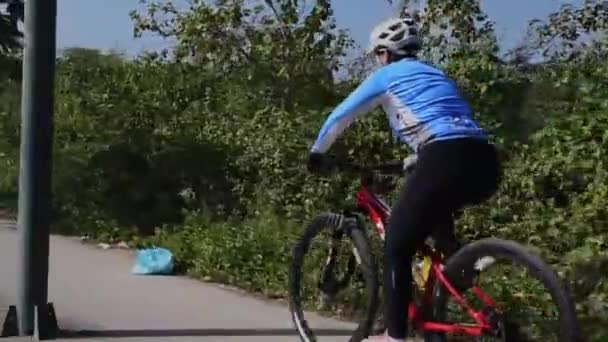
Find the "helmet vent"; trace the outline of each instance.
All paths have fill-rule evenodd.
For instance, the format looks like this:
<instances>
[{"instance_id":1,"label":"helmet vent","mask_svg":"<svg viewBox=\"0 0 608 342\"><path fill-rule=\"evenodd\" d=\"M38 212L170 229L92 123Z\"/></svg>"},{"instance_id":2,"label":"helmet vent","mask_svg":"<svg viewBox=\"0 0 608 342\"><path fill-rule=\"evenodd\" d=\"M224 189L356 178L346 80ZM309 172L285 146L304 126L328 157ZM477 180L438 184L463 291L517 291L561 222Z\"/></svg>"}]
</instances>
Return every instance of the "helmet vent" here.
<instances>
[{"instance_id":1,"label":"helmet vent","mask_svg":"<svg viewBox=\"0 0 608 342\"><path fill-rule=\"evenodd\" d=\"M403 30L392 37L391 38L390 40L394 42L397 42L403 39L405 34L405 33Z\"/></svg>"},{"instance_id":2,"label":"helmet vent","mask_svg":"<svg viewBox=\"0 0 608 342\"><path fill-rule=\"evenodd\" d=\"M389 27L389 30L394 31L401 28L402 26L402 24L400 23L396 23L396 24Z\"/></svg>"}]
</instances>

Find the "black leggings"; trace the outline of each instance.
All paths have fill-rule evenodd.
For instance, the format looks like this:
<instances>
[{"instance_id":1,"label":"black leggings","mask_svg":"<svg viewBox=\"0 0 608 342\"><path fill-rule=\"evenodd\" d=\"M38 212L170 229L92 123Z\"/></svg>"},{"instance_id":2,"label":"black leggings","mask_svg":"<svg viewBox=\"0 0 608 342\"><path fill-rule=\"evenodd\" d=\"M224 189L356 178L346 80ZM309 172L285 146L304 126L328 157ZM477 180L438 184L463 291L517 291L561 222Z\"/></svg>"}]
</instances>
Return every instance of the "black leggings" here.
<instances>
[{"instance_id":1,"label":"black leggings","mask_svg":"<svg viewBox=\"0 0 608 342\"><path fill-rule=\"evenodd\" d=\"M432 232L437 231L442 234L453 234L453 213L468 204L477 204L490 197L498 187L500 175L500 167L495 147L484 140L468 139L463 138L434 142L424 147L419 153L417 165L407 181L392 211L387 230L385 245L384 289L385 297L385 320L389 337L401 339L407 336L407 306L411 299L411 289L412 275L410 266L417 247Z\"/></svg>"}]
</instances>

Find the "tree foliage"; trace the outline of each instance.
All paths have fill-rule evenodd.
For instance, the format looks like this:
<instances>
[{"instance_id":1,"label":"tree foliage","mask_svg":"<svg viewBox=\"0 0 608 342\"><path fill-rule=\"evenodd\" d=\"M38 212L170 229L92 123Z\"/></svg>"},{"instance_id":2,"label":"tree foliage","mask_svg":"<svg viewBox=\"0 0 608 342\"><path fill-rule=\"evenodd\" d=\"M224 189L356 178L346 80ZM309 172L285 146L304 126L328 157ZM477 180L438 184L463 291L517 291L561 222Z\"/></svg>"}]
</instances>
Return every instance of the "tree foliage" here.
<instances>
[{"instance_id":1,"label":"tree foliage","mask_svg":"<svg viewBox=\"0 0 608 342\"><path fill-rule=\"evenodd\" d=\"M20 40L22 34L18 27L18 23L24 21L24 4L22 0L0 0L0 54L5 54L10 53L22 46ZM2 7L4 7L4 11L2 11Z\"/></svg>"}]
</instances>

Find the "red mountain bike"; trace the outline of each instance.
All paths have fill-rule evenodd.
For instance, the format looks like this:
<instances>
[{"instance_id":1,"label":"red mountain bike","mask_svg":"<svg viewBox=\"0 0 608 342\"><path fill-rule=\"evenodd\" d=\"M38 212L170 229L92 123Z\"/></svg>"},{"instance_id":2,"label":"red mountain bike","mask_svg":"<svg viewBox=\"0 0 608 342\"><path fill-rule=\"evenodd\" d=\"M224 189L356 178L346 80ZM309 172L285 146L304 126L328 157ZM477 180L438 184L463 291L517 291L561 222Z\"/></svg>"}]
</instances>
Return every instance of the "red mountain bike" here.
<instances>
[{"instance_id":1,"label":"red mountain bike","mask_svg":"<svg viewBox=\"0 0 608 342\"><path fill-rule=\"evenodd\" d=\"M452 334L466 335L473 338L485 336L501 341L520 341L515 330L511 329L499 302L492 299L473 281L481 272L499 258L515 262L523 266L535 276L549 292L553 303L557 305L559 316L560 341L575 342L581 341L579 328L573 304L568 294L561 286L559 278L542 259L515 242L492 238L484 239L464 245L446 260L441 252L456 242L436 233L420 247L417 256L423 261L413 268L418 283L413 285L416 299L409 305L409 316L413 330L422 335L427 342L444 342ZM293 259L290 269L289 284L290 300L289 305L293 322L303 342L318 340L304 317L301 297L302 264L313 238L324 230L331 230L331 237L328 258L318 285L323 297L332 297L347 287L356 267L360 267L367 294L364 318L360 320L350 339L351 342L360 341L371 334L379 305L378 269L361 220L366 216L375 227L380 237L384 240L384 228L390 215L390 208L371 188L387 179L385 174L402 174L412 169L414 163L405 164L401 161L373 166L361 166L350 163L335 163L334 169L358 173L361 177L361 185L356 197L356 209L342 213L324 213L311 220L306 226L303 234L293 249ZM353 252L348 261L348 267L342 278L338 279L335 269L338 261L338 247L345 237L350 239L353 245ZM445 321L448 299L453 299L475 323L469 324ZM469 289L481 301L483 308L478 311L459 291Z\"/></svg>"}]
</instances>

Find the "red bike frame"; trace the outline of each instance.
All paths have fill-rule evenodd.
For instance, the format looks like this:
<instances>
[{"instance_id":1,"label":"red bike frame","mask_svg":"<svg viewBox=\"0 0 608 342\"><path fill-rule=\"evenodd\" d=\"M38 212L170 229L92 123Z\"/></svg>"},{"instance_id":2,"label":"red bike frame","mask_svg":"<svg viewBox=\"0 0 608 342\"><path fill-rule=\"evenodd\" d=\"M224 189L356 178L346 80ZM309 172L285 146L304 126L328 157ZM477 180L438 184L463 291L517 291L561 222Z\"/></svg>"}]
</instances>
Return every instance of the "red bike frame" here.
<instances>
[{"instance_id":1,"label":"red bike frame","mask_svg":"<svg viewBox=\"0 0 608 342\"><path fill-rule=\"evenodd\" d=\"M418 307L413 301L409 306L409 317L414 323L418 331L431 332L440 332L456 334L460 333L472 336L480 336L492 330L488 315L480 311L475 310L463 296L454 287L447 279L442 270L443 266L443 259L439 252L427 248L420 251L431 257L432 263L431 271L425 283L422 302ZM443 284L450 294L467 312L469 316L473 318L476 324L453 324L428 321L421 315L418 314L422 306L429 306L431 303L433 287L436 279ZM383 200L370 190L365 185L361 185L356 197L358 207L368 215L382 239L384 240L385 234L385 226L391 213L391 209ZM495 307L496 303L478 287L474 286L472 290L485 304L491 307Z\"/></svg>"}]
</instances>

